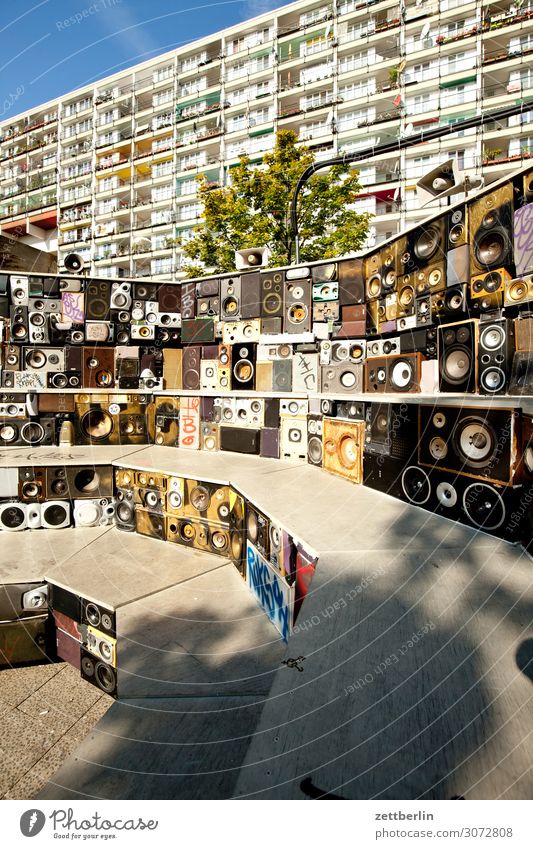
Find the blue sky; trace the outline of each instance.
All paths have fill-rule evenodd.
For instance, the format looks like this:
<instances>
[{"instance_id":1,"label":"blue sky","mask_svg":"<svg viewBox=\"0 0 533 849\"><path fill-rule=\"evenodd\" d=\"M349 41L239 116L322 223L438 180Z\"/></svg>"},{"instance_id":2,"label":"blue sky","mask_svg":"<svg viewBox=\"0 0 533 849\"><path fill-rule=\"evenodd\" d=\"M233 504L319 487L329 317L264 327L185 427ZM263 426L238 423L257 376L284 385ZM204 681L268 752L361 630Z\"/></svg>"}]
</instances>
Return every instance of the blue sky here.
<instances>
[{"instance_id":1,"label":"blue sky","mask_svg":"<svg viewBox=\"0 0 533 849\"><path fill-rule=\"evenodd\" d=\"M154 0L22 0L15 2L2 1L3 13L0 23L0 120L4 120L73 89L231 25L236 24L262 12L284 5L283 0Z\"/></svg>"}]
</instances>

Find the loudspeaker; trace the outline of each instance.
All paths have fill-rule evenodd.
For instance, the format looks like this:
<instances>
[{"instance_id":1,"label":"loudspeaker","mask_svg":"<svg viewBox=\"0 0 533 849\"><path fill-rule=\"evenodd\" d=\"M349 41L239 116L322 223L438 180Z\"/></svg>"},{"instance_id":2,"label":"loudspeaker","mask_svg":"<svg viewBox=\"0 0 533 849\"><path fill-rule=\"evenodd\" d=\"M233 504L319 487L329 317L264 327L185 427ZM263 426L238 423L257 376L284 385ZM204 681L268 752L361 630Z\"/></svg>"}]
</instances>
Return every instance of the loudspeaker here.
<instances>
[{"instance_id":1,"label":"loudspeaker","mask_svg":"<svg viewBox=\"0 0 533 849\"><path fill-rule=\"evenodd\" d=\"M286 281L284 295L284 317L283 328L284 332L292 334L310 332L312 324L311 295L311 281L307 279Z\"/></svg>"},{"instance_id":2,"label":"loudspeaker","mask_svg":"<svg viewBox=\"0 0 533 849\"><path fill-rule=\"evenodd\" d=\"M310 464L321 467L323 458L323 442L322 438L323 430L323 419L321 415L309 414L307 418L307 459Z\"/></svg>"},{"instance_id":3,"label":"loudspeaker","mask_svg":"<svg viewBox=\"0 0 533 849\"><path fill-rule=\"evenodd\" d=\"M255 374L256 348L254 344L240 344L235 346L233 353L233 366L231 374L231 390L254 390Z\"/></svg>"},{"instance_id":4,"label":"loudspeaker","mask_svg":"<svg viewBox=\"0 0 533 849\"><path fill-rule=\"evenodd\" d=\"M478 360L478 369L479 391L481 395L505 394L510 376L515 345L514 330L514 322L510 319L498 319L480 324L479 329Z\"/></svg>"},{"instance_id":5,"label":"loudspeaker","mask_svg":"<svg viewBox=\"0 0 533 849\"><path fill-rule=\"evenodd\" d=\"M57 658L66 662L75 668L81 670L80 645L80 640L72 636L68 633L59 628L56 620L56 652Z\"/></svg>"},{"instance_id":6,"label":"loudspeaker","mask_svg":"<svg viewBox=\"0 0 533 849\"><path fill-rule=\"evenodd\" d=\"M375 300L381 297L382 291L381 258L381 253L378 249L364 259L365 288L367 301Z\"/></svg>"},{"instance_id":7,"label":"loudspeaker","mask_svg":"<svg viewBox=\"0 0 533 849\"><path fill-rule=\"evenodd\" d=\"M182 298L183 286L176 284L160 284L158 291L158 297L159 313L180 313L182 304Z\"/></svg>"},{"instance_id":8,"label":"loudspeaker","mask_svg":"<svg viewBox=\"0 0 533 849\"><path fill-rule=\"evenodd\" d=\"M372 403L367 406L365 417L365 454L390 457L405 462L410 460L417 448L418 438L418 425L417 406L404 404L386 404Z\"/></svg>"},{"instance_id":9,"label":"loudspeaker","mask_svg":"<svg viewBox=\"0 0 533 849\"><path fill-rule=\"evenodd\" d=\"M516 351L513 357L510 382L508 391L510 395L533 395L533 351L525 350L527 351Z\"/></svg>"},{"instance_id":10,"label":"loudspeaker","mask_svg":"<svg viewBox=\"0 0 533 849\"><path fill-rule=\"evenodd\" d=\"M364 261L361 259L350 259L348 260L340 260L337 265L338 271L339 295L339 302L341 307L356 304L363 304L365 300L364 269Z\"/></svg>"},{"instance_id":11,"label":"loudspeaker","mask_svg":"<svg viewBox=\"0 0 533 849\"><path fill-rule=\"evenodd\" d=\"M183 349L182 356L182 376L183 388L189 390L196 390L200 388L200 372L201 350L201 346L189 346Z\"/></svg>"},{"instance_id":12,"label":"loudspeaker","mask_svg":"<svg viewBox=\"0 0 533 849\"><path fill-rule=\"evenodd\" d=\"M8 344L5 349L4 358L4 365L10 370L16 371L20 370L20 357L21 349L19 345Z\"/></svg>"},{"instance_id":13,"label":"loudspeaker","mask_svg":"<svg viewBox=\"0 0 533 849\"><path fill-rule=\"evenodd\" d=\"M460 190L460 178L456 159L450 159L445 162L440 164L422 177L416 184L417 196L422 206L427 204L444 193L448 193L455 187Z\"/></svg>"},{"instance_id":14,"label":"loudspeaker","mask_svg":"<svg viewBox=\"0 0 533 849\"><path fill-rule=\"evenodd\" d=\"M514 213L513 227L514 245L514 258L516 273L517 276L522 276L533 271L533 204L531 202L516 209Z\"/></svg>"},{"instance_id":15,"label":"loudspeaker","mask_svg":"<svg viewBox=\"0 0 533 849\"><path fill-rule=\"evenodd\" d=\"M365 407L364 402L344 401L338 401L336 407L336 417L358 420L365 420Z\"/></svg>"},{"instance_id":16,"label":"loudspeaker","mask_svg":"<svg viewBox=\"0 0 533 849\"><path fill-rule=\"evenodd\" d=\"M91 600L82 598L81 601L81 617L80 622L98 629L102 632L114 638L116 637L116 618L113 610Z\"/></svg>"},{"instance_id":17,"label":"loudspeaker","mask_svg":"<svg viewBox=\"0 0 533 849\"><path fill-rule=\"evenodd\" d=\"M356 421L346 421L335 419L323 418L323 465L324 469L336 475L350 479L354 483L362 483L363 477L363 456L364 434L364 423Z\"/></svg>"},{"instance_id":18,"label":"loudspeaker","mask_svg":"<svg viewBox=\"0 0 533 849\"><path fill-rule=\"evenodd\" d=\"M0 585L0 621L13 620L20 617L35 615L41 615L48 610L48 585L36 583L15 583Z\"/></svg>"},{"instance_id":19,"label":"loudspeaker","mask_svg":"<svg viewBox=\"0 0 533 849\"><path fill-rule=\"evenodd\" d=\"M35 372L60 372L64 371L64 353L62 348L22 347L21 371Z\"/></svg>"},{"instance_id":20,"label":"loudspeaker","mask_svg":"<svg viewBox=\"0 0 533 849\"><path fill-rule=\"evenodd\" d=\"M18 492L18 496L22 502L41 502L45 500L46 494L46 468L33 467L20 467L18 471L19 475Z\"/></svg>"},{"instance_id":21,"label":"loudspeaker","mask_svg":"<svg viewBox=\"0 0 533 849\"><path fill-rule=\"evenodd\" d=\"M261 277L259 272L242 275L241 280L241 307L240 314L243 319L255 318L261 315Z\"/></svg>"},{"instance_id":22,"label":"loudspeaker","mask_svg":"<svg viewBox=\"0 0 533 849\"><path fill-rule=\"evenodd\" d=\"M517 351L528 351L533 350L533 315L530 313L516 319L514 323L515 335L515 346Z\"/></svg>"},{"instance_id":23,"label":"loudspeaker","mask_svg":"<svg viewBox=\"0 0 533 849\"><path fill-rule=\"evenodd\" d=\"M219 434L219 430L218 425L210 422L202 422L200 437L200 449L206 451L217 451L220 449Z\"/></svg>"},{"instance_id":24,"label":"loudspeaker","mask_svg":"<svg viewBox=\"0 0 533 849\"><path fill-rule=\"evenodd\" d=\"M91 320L104 321L109 319L111 288L111 282L106 280L98 279L87 280L85 296L85 320Z\"/></svg>"},{"instance_id":25,"label":"loudspeaker","mask_svg":"<svg viewBox=\"0 0 533 849\"><path fill-rule=\"evenodd\" d=\"M470 279L470 245L466 244L448 250L446 257L446 285L449 287L469 283Z\"/></svg>"},{"instance_id":26,"label":"loudspeaker","mask_svg":"<svg viewBox=\"0 0 533 849\"><path fill-rule=\"evenodd\" d=\"M114 348L110 347L85 347L82 349L83 381L83 386L89 388L96 388L105 389L114 387L115 383L114 374Z\"/></svg>"},{"instance_id":27,"label":"loudspeaker","mask_svg":"<svg viewBox=\"0 0 533 849\"><path fill-rule=\"evenodd\" d=\"M387 392L408 394L420 392L421 369L422 355L418 353L371 358L367 360L364 367L365 385L365 392Z\"/></svg>"},{"instance_id":28,"label":"loudspeaker","mask_svg":"<svg viewBox=\"0 0 533 849\"><path fill-rule=\"evenodd\" d=\"M241 314L241 276L233 276L226 278L221 278L220 283L220 317L222 321L233 320L240 318ZM255 316L259 315L256 312Z\"/></svg>"},{"instance_id":29,"label":"loudspeaker","mask_svg":"<svg viewBox=\"0 0 533 849\"><path fill-rule=\"evenodd\" d=\"M110 303L110 308L114 310L122 310L127 311L131 309L132 299L132 284L127 282L118 281L111 284Z\"/></svg>"},{"instance_id":30,"label":"loudspeaker","mask_svg":"<svg viewBox=\"0 0 533 849\"><path fill-rule=\"evenodd\" d=\"M106 526L114 524L115 514L115 507L113 498L98 498L96 499L76 499L73 503L73 515L75 527L91 527Z\"/></svg>"},{"instance_id":31,"label":"loudspeaker","mask_svg":"<svg viewBox=\"0 0 533 849\"><path fill-rule=\"evenodd\" d=\"M439 368L439 388L440 392L475 393L477 388L477 366L478 334L479 322L475 319L438 327L437 341Z\"/></svg>"},{"instance_id":32,"label":"loudspeaker","mask_svg":"<svg viewBox=\"0 0 533 849\"><path fill-rule=\"evenodd\" d=\"M274 427L266 427L261 429L260 434L260 456L278 459L279 457L279 426Z\"/></svg>"},{"instance_id":33,"label":"loudspeaker","mask_svg":"<svg viewBox=\"0 0 533 849\"><path fill-rule=\"evenodd\" d=\"M113 478L111 466L103 465L99 466L47 466L46 471L46 498L54 498L82 499L109 498L113 495Z\"/></svg>"},{"instance_id":34,"label":"loudspeaker","mask_svg":"<svg viewBox=\"0 0 533 849\"><path fill-rule=\"evenodd\" d=\"M182 319L191 319L195 317L196 297L196 282L183 282L179 288L181 297L181 313Z\"/></svg>"},{"instance_id":35,"label":"loudspeaker","mask_svg":"<svg viewBox=\"0 0 533 849\"><path fill-rule=\"evenodd\" d=\"M257 248L249 248L235 251L235 267L239 270L267 265L270 253L269 249L265 245Z\"/></svg>"},{"instance_id":36,"label":"loudspeaker","mask_svg":"<svg viewBox=\"0 0 533 849\"><path fill-rule=\"evenodd\" d=\"M219 429L220 437L220 449L223 451L238 452L248 454L259 454L260 448L260 435L261 431L257 429L226 426L221 425Z\"/></svg>"},{"instance_id":37,"label":"loudspeaker","mask_svg":"<svg viewBox=\"0 0 533 849\"><path fill-rule=\"evenodd\" d=\"M337 281L337 262L328 262L317 265L311 266L311 275L313 284L317 284L329 283L333 281Z\"/></svg>"},{"instance_id":38,"label":"loudspeaker","mask_svg":"<svg viewBox=\"0 0 533 849\"><path fill-rule=\"evenodd\" d=\"M89 625L84 636L83 643L83 647L95 657L103 661L113 667L116 667L117 660L116 655L116 640L94 627Z\"/></svg>"},{"instance_id":39,"label":"loudspeaker","mask_svg":"<svg viewBox=\"0 0 533 849\"><path fill-rule=\"evenodd\" d=\"M195 319L182 321L181 334L183 344L198 344L214 342L215 338L215 324L213 319L209 318L199 318Z\"/></svg>"},{"instance_id":40,"label":"loudspeaker","mask_svg":"<svg viewBox=\"0 0 533 849\"><path fill-rule=\"evenodd\" d=\"M250 319L245 321L231 322L225 322L222 326L222 331L223 345L228 346L242 343L247 344L259 341L261 333L261 323L259 319Z\"/></svg>"},{"instance_id":41,"label":"loudspeaker","mask_svg":"<svg viewBox=\"0 0 533 849\"><path fill-rule=\"evenodd\" d=\"M50 445L55 444L55 420L52 418L43 418L39 420L27 420L11 418L0 419L0 446L27 446Z\"/></svg>"},{"instance_id":42,"label":"loudspeaker","mask_svg":"<svg viewBox=\"0 0 533 849\"><path fill-rule=\"evenodd\" d=\"M75 253L70 254L66 255L63 262L65 269L69 272L78 274L82 272L84 267L84 260L80 255Z\"/></svg>"},{"instance_id":43,"label":"loudspeaker","mask_svg":"<svg viewBox=\"0 0 533 849\"><path fill-rule=\"evenodd\" d=\"M523 304L533 301L533 275L513 279L504 281L504 299L503 303L506 308L516 306L520 307Z\"/></svg>"},{"instance_id":44,"label":"loudspeaker","mask_svg":"<svg viewBox=\"0 0 533 849\"><path fill-rule=\"evenodd\" d=\"M127 489L119 488L116 491L115 520L117 530L119 530L131 532L135 530L135 511L133 499L133 491Z\"/></svg>"},{"instance_id":45,"label":"loudspeaker","mask_svg":"<svg viewBox=\"0 0 533 849\"><path fill-rule=\"evenodd\" d=\"M233 558L237 553L236 534L231 532L229 527L225 527L214 522L208 522L197 519L168 516L165 519L165 539L170 542L188 546L199 550L206 551ZM232 548L232 536L234 537Z\"/></svg>"},{"instance_id":46,"label":"loudspeaker","mask_svg":"<svg viewBox=\"0 0 533 849\"><path fill-rule=\"evenodd\" d=\"M472 278L470 285L470 296L471 300L470 305L472 312L486 312L498 309L502 306L503 300L503 295L505 284L509 282L511 278L508 272L503 269L498 269Z\"/></svg>"},{"instance_id":47,"label":"loudspeaker","mask_svg":"<svg viewBox=\"0 0 533 849\"><path fill-rule=\"evenodd\" d=\"M343 393L361 393L363 390L363 379L364 367L362 363L354 364L346 362L321 367L321 384L320 391L328 394Z\"/></svg>"},{"instance_id":48,"label":"loudspeaker","mask_svg":"<svg viewBox=\"0 0 533 849\"><path fill-rule=\"evenodd\" d=\"M69 527L71 523L71 507L70 502L64 501L57 501L49 500L42 504L41 509L41 525L43 528L58 529Z\"/></svg>"},{"instance_id":49,"label":"loudspeaker","mask_svg":"<svg viewBox=\"0 0 533 849\"><path fill-rule=\"evenodd\" d=\"M458 285L447 289L441 292L431 295L431 317L436 322L447 323L462 318L468 311L466 285Z\"/></svg>"},{"instance_id":50,"label":"loudspeaker","mask_svg":"<svg viewBox=\"0 0 533 849\"><path fill-rule=\"evenodd\" d=\"M80 649L80 661L81 675L82 679L87 681L97 687L105 693L115 698L117 697L117 678L116 673L113 667L103 661L96 658L84 648Z\"/></svg>"},{"instance_id":51,"label":"loudspeaker","mask_svg":"<svg viewBox=\"0 0 533 849\"><path fill-rule=\"evenodd\" d=\"M446 219L442 217L425 225L421 225L407 233L407 252L411 255L408 267L417 295L440 291L446 286Z\"/></svg>"},{"instance_id":52,"label":"loudspeaker","mask_svg":"<svg viewBox=\"0 0 533 849\"><path fill-rule=\"evenodd\" d=\"M152 301L157 300L157 292L158 288L157 284L140 282L138 283L133 283L133 296L134 300Z\"/></svg>"},{"instance_id":53,"label":"loudspeaker","mask_svg":"<svg viewBox=\"0 0 533 849\"><path fill-rule=\"evenodd\" d=\"M220 301L218 297L212 297L210 298L199 298L197 301L197 315L202 318L204 317L213 318L218 320L220 312Z\"/></svg>"},{"instance_id":54,"label":"loudspeaker","mask_svg":"<svg viewBox=\"0 0 533 849\"><path fill-rule=\"evenodd\" d=\"M307 455L307 421L305 417L287 416L281 414L280 423L280 455L282 458L295 459L306 459Z\"/></svg>"},{"instance_id":55,"label":"loudspeaker","mask_svg":"<svg viewBox=\"0 0 533 849\"><path fill-rule=\"evenodd\" d=\"M266 271L260 273L260 307L259 316L267 318L282 317L284 314L283 302L284 298L284 276L282 271Z\"/></svg>"},{"instance_id":56,"label":"loudspeaker","mask_svg":"<svg viewBox=\"0 0 533 849\"><path fill-rule=\"evenodd\" d=\"M23 306L27 307L30 294L29 293L29 278L25 276L19 276L11 275L10 280L10 292L11 302L14 307Z\"/></svg>"},{"instance_id":57,"label":"loudspeaker","mask_svg":"<svg viewBox=\"0 0 533 849\"><path fill-rule=\"evenodd\" d=\"M476 276L484 274L495 269L504 269L513 274L512 218L513 212L513 187L511 182L474 200L469 206L468 212L471 253L471 275Z\"/></svg>"},{"instance_id":58,"label":"loudspeaker","mask_svg":"<svg viewBox=\"0 0 533 849\"><path fill-rule=\"evenodd\" d=\"M455 249L468 245L467 207L463 205L452 210L448 215L446 219L447 250L448 254L453 253ZM457 282L465 283L468 282L468 278Z\"/></svg>"},{"instance_id":59,"label":"loudspeaker","mask_svg":"<svg viewBox=\"0 0 533 849\"><path fill-rule=\"evenodd\" d=\"M402 498L403 494L401 484L401 479L405 466L404 462L384 455L376 455L367 453L365 448L363 463L363 485L396 498Z\"/></svg>"},{"instance_id":60,"label":"loudspeaker","mask_svg":"<svg viewBox=\"0 0 533 849\"><path fill-rule=\"evenodd\" d=\"M0 623L0 666L14 666L21 663L42 662L49 660L49 654L53 653L53 645L48 614L45 616L24 618L13 621Z\"/></svg>"},{"instance_id":61,"label":"loudspeaker","mask_svg":"<svg viewBox=\"0 0 533 849\"><path fill-rule=\"evenodd\" d=\"M74 593L60 586L50 583L49 586L49 604L54 615L59 614L75 623L81 622L81 597ZM75 636L80 634L76 626L69 627L67 622L66 626L61 623L60 627Z\"/></svg>"},{"instance_id":62,"label":"loudspeaker","mask_svg":"<svg viewBox=\"0 0 533 849\"><path fill-rule=\"evenodd\" d=\"M77 389L81 387L82 380L81 379L81 372L71 372L67 374L63 372L47 373L47 387L53 389Z\"/></svg>"},{"instance_id":63,"label":"loudspeaker","mask_svg":"<svg viewBox=\"0 0 533 849\"><path fill-rule=\"evenodd\" d=\"M28 311L26 306L10 306L10 313L9 341L17 343L26 342L29 340L29 334Z\"/></svg>"},{"instance_id":64,"label":"loudspeaker","mask_svg":"<svg viewBox=\"0 0 533 849\"><path fill-rule=\"evenodd\" d=\"M183 389L183 376L182 363L184 351L181 349L173 349L163 348L163 374L164 384L167 389ZM183 349L186 351L189 349Z\"/></svg>"},{"instance_id":65,"label":"loudspeaker","mask_svg":"<svg viewBox=\"0 0 533 849\"><path fill-rule=\"evenodd\" d=\"M145 510L154 513L163 513L163 492L156 488L148 488L136 487L134 490L134 502L137 510L139 506Z\"/></svg>"},{"instance_id":66,"label":"loudspeaker","mask_svg":"<svg viewBox=\"0 0 533 849\"><path fill-rule=\"evenodd\" d=\"M420 465L484 479L507 485L512 482L516 462L515 449L515 411L508 409L495 409L443 407L428 407L421 405L419 409L419 461Z\"/></svg>"},{"instance_id":67,"label":"loudspeaker","mask_svg":"<svg viewBox=\"0 0 533 849\"><path fill-rule=\"evenodd\" d=\"M247 502L246 509L246 532L247 540L252 543L262 556L269 561L270 551L270 534L269 536L270 523L269 519L263 514L251 503Z\"/></svg>"}]
</instances>

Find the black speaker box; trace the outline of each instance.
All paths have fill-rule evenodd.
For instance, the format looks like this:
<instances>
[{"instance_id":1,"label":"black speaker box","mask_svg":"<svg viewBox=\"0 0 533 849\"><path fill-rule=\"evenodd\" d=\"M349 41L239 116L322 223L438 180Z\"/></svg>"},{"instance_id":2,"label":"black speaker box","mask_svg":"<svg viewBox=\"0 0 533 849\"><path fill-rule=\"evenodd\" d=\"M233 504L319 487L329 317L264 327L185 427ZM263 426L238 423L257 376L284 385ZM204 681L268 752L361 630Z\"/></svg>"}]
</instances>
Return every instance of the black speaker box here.
<instances>
[{"instance_id":1,"label":"black speaker box","mask_svg":"<svg viewBox=\"0 0 533 849\"><path fill-rule=\"evenodd\" d=\"M163 284L159 286L158 295L159 313L179 313L181 310L181 304L182 286L176 283L177 284Z\"/></svg>"},{"instance_id":2,"label":"black speaker box","mask_svg":"<svg viewBox=\"0 0 533 849\"><path fill-rule=\"evenodd\" d=\"M279 398L265 398L264 403L265 404L264 411L264 424L265 428L278 428L279 426L280 413L279 406Z\"/></svg>"},{"instance_id":3,"label":"black speaker box","mask_svg":"<svg viewBox=\"0 0 533 849\"><path fill-rule=\"evenodd\" d=\"M261 276L259 271L241 275L241 319L247 319L260 317L261 313Z\"/></svg>"},{"instance_id":4,"label":"black speaker box","mask_svg":"<svg viewBox=\"0 0 533 849\"><path fill-rule=\"evenodd\" d=\"M115 698L117 697L117 679L116 672L112 667L88 652L82 647L80 650L80 666L82 679L87 681L97 687L105 693Z\"/></svg>"},{"instance_id":5,"label":"black speaker box","mask_svg":"<svg viewBox=\"0 0 533 849\"><path fill-rule=\"evenodd\" d=\"M221 425L219 430L220 436L220 449L224 451L236 452L255 455L260 453L260 441L261 431L258 429L234 427Z\"/></svg>"},{"instance_id":6,"label":"black speaker box","mask_svg":"<svg viewBox=\"0 0 533 849\"><path fill-rule=\"evenodd\" d=\"M51 583L49 586L49 606L51 610L56 611L65 615L76 622L81 622L81 598L76 594L60 586Z\"/></svg>"},{"instance_id":7,"label":"black speaker box","mask_svg":"<svg viewBox=\"0 0 533 849\"><path fill-rule=\"evenodd\" d=\"M278 459L279 457L279 425L275 427L265 427L261 429L260 436L260 448L259 452L260 456Z\"/></svg>"},{"instance_id":8,"label":"black speaker box","mask_svg":"<svg viewBox=\"0 0 533 849\"><path fill-rule=\"evenodd\" d=\"M513 185L509 183L472 201L469 205L468 211L469 227L469 240L471 247L471 276L479 275L492 270L504 268L514 277L512 221L513 222Z\"/></svg>"},{"instance_id":9,"label":"black speaker box","mask_svg":"<svg viewBox=\"0 0 533 849\"><path fill-rule=\"evenodd\" d=\"M512 481L516 464L515 447L515 412L511 409L491 409L460 407L433 407L421 405L419 409L419 439L418 460L420 465L477 478L487 479L499 484L509 485Z\"/></svg>"},{"instance_id":10,"label":"black speaker box","mask_svg":"<svg viewBox=\"0 0 533 849\"><path fill-rule=\"evenodd\" d=\"M401 478L405 465L402 461L383 455L378 455L370 454L365 451L363 462L363 484L368 487L396 498L402 498L403 494L401 484Z\"/></svg>"},{"instance_id":11,"label":"black speaker box","mask_svg":"<svg viewBox=\"0 0 533 849\"><path fill-rule=\"evenodd\" d=\"M510 379L513 357L515 349L514 324L513 319L495 319L481 323L479 329L478 358L478 370L479 392L486 395L505 394Z\"/></svg>"},{"instance_id":12,"label":"black speaker box","mask_svg":"<svg viewBox=\"0 0 533 849\"><path fill-rule=\"evenodd\" d=\"M157 293L158 288L157 284L147 283L133 283L133 300L155 301L159 299Z\"/></svg>"},{"instance_id":13,"label":"black speaker box","mask_svg":"<svg viewBox=\"0 0 533 849\"><path fill-rule=\"evenodd\" d=\"M440 392L475 393L477 389L477 372L478 320L466 320L466 321L438 327L439 388Z\"/></svg>"},{"instance_id":14,"label":"black speaker box","mask_svg":"<svg viewBox=\"0 0 533 849\"><path fill-rule=\"evenodd\" d=\"M284 274L280 271L264 271L260 273L260 318L282 318L284 314L283 303L284 305Z\"/></svg>"},{"instance_id":15,"label":"black speaker box","mask_svg":"<svg viewBox=\"0 0 533 849\"><path fill-rule=\"evenodd\" d=\"M197 319L185 320L182 321L181 334L183 344L198 344L214 342L215 338L215 323L213 318L198 318Z\"/></svg>"},{"instance_id":16,"label":"black speaker box","mask_svg":"<svg viewBox=\"0 0 533 849\"><path fill-rule=\"evenodd\" d=\"M104 321L109 319L110 304L111 282L106 280L98 279L90 279L86 282L85 299L85 320L100 320Z\"/></svg>"},{"instance_id":17,"label":"black speaker box","mask_svg":"<svg viewBox=\"0 0 533 849\"><path fill-rule=\"evenodd\" d=\"M231 378L231 390L254 390L255 380L256 344L238 344L233 346L233 364Z\"/></svg>"},{"instance_id":18,"label":"black speaker box","mask_svg":"<svg viewBox=\"0 0 533 849\"><path fill-rule=\"evenodd\" d=\"M508 390L510 395L533 395L533 351L526 350L524 351L517 351L514 353L511 372L511 376Z\"/></svg>"},{"instance_id":19,"label":"black speaker box","mask_svg":"<svg viewBox=\"0 0 533 849\"><path fill-rule=\"evenodd\" d=\"M182 369L182 376L183 388L189 390L196 390L200 388L200 372L201 350L201 346L191 346L183 348Z\"/></svg>"}]
</instances>

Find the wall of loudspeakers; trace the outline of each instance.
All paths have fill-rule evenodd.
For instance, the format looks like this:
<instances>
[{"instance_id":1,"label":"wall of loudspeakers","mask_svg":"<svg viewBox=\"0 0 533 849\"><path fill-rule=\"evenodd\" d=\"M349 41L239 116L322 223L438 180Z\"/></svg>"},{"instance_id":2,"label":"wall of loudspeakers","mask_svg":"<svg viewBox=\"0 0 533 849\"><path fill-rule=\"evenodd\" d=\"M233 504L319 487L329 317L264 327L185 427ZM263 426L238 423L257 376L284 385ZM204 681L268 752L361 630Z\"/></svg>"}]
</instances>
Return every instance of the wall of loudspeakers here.
<instances>
[{"instance_id":1,"label":"wall of loudspeakers","mask_svg":"<svg viewBox=\"0 0 533 849\"><path fill-rule=\"evenodd\" d=\"M503 538L531 545L533 470L533 418L522 411L516 397L533 395L533 168L529 168L446 210L362 257L314 263L296 268L242 272L175 284L7 273L0 276L0 331L1 335L0 446L56 445L67 423L74 443L186 445L208 451L224 450L300 460ZM4 530L114 521L119 528L232 556L239 529L218 515L183 515L165 490L135 483L85 490L68 474L65 482L50 471L17 469L0 473L0 527ZM457 407L416 405L418 394L458 394ZM87 660L79 666L88 679L98 681L98 674ZM468 406L469 395L487 396L487 407ZM292 393L290 398L261 398L253 392ZM399 394L398 403L381 403L382 394ZM184 439L194 418L194 443ZM172 390L187 392L187 398L172 396ZM236 389L250 395L228 395Z\"/></svg>"}]
</instances>

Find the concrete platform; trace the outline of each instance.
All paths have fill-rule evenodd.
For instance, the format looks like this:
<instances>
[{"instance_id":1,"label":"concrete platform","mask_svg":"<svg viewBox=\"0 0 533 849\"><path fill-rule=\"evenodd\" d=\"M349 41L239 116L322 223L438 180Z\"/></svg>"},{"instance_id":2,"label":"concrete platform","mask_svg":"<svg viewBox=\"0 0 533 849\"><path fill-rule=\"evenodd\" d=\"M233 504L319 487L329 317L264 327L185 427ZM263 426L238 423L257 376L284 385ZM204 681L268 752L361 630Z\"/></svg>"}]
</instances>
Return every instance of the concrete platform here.
<instances>
[{"instance_id":1,"label":"concrete platform","mask_svg":"<svg viewBox=\"0 0 533 849\"><path fill-rule=\"evenodd\" d=\"M63 562L79 555L84 548L102 536L109 529L104 527L95 527L91 528L76 528L74 533L72 528L27 530L20 532L5 532L1 533L0 584L6 584L37 581L43 581L48 571L60 568Z\"/></svg>"},{"instance_id":2,"label":"concrete platform","mask_svg":"<svg viewBox=\"0 0 533 849\"><path fill-rule=\"evenodd\" d=\"M63 447L55 446L39 446L31 448L23 446L3 447L0 451L0 468L7 468L21 466L46 466L58 464L65 465L106 465L117 459L122 459L137 452L146 446L124 445L114 446L96 445Z\"/></svg>"}]
</instances>

